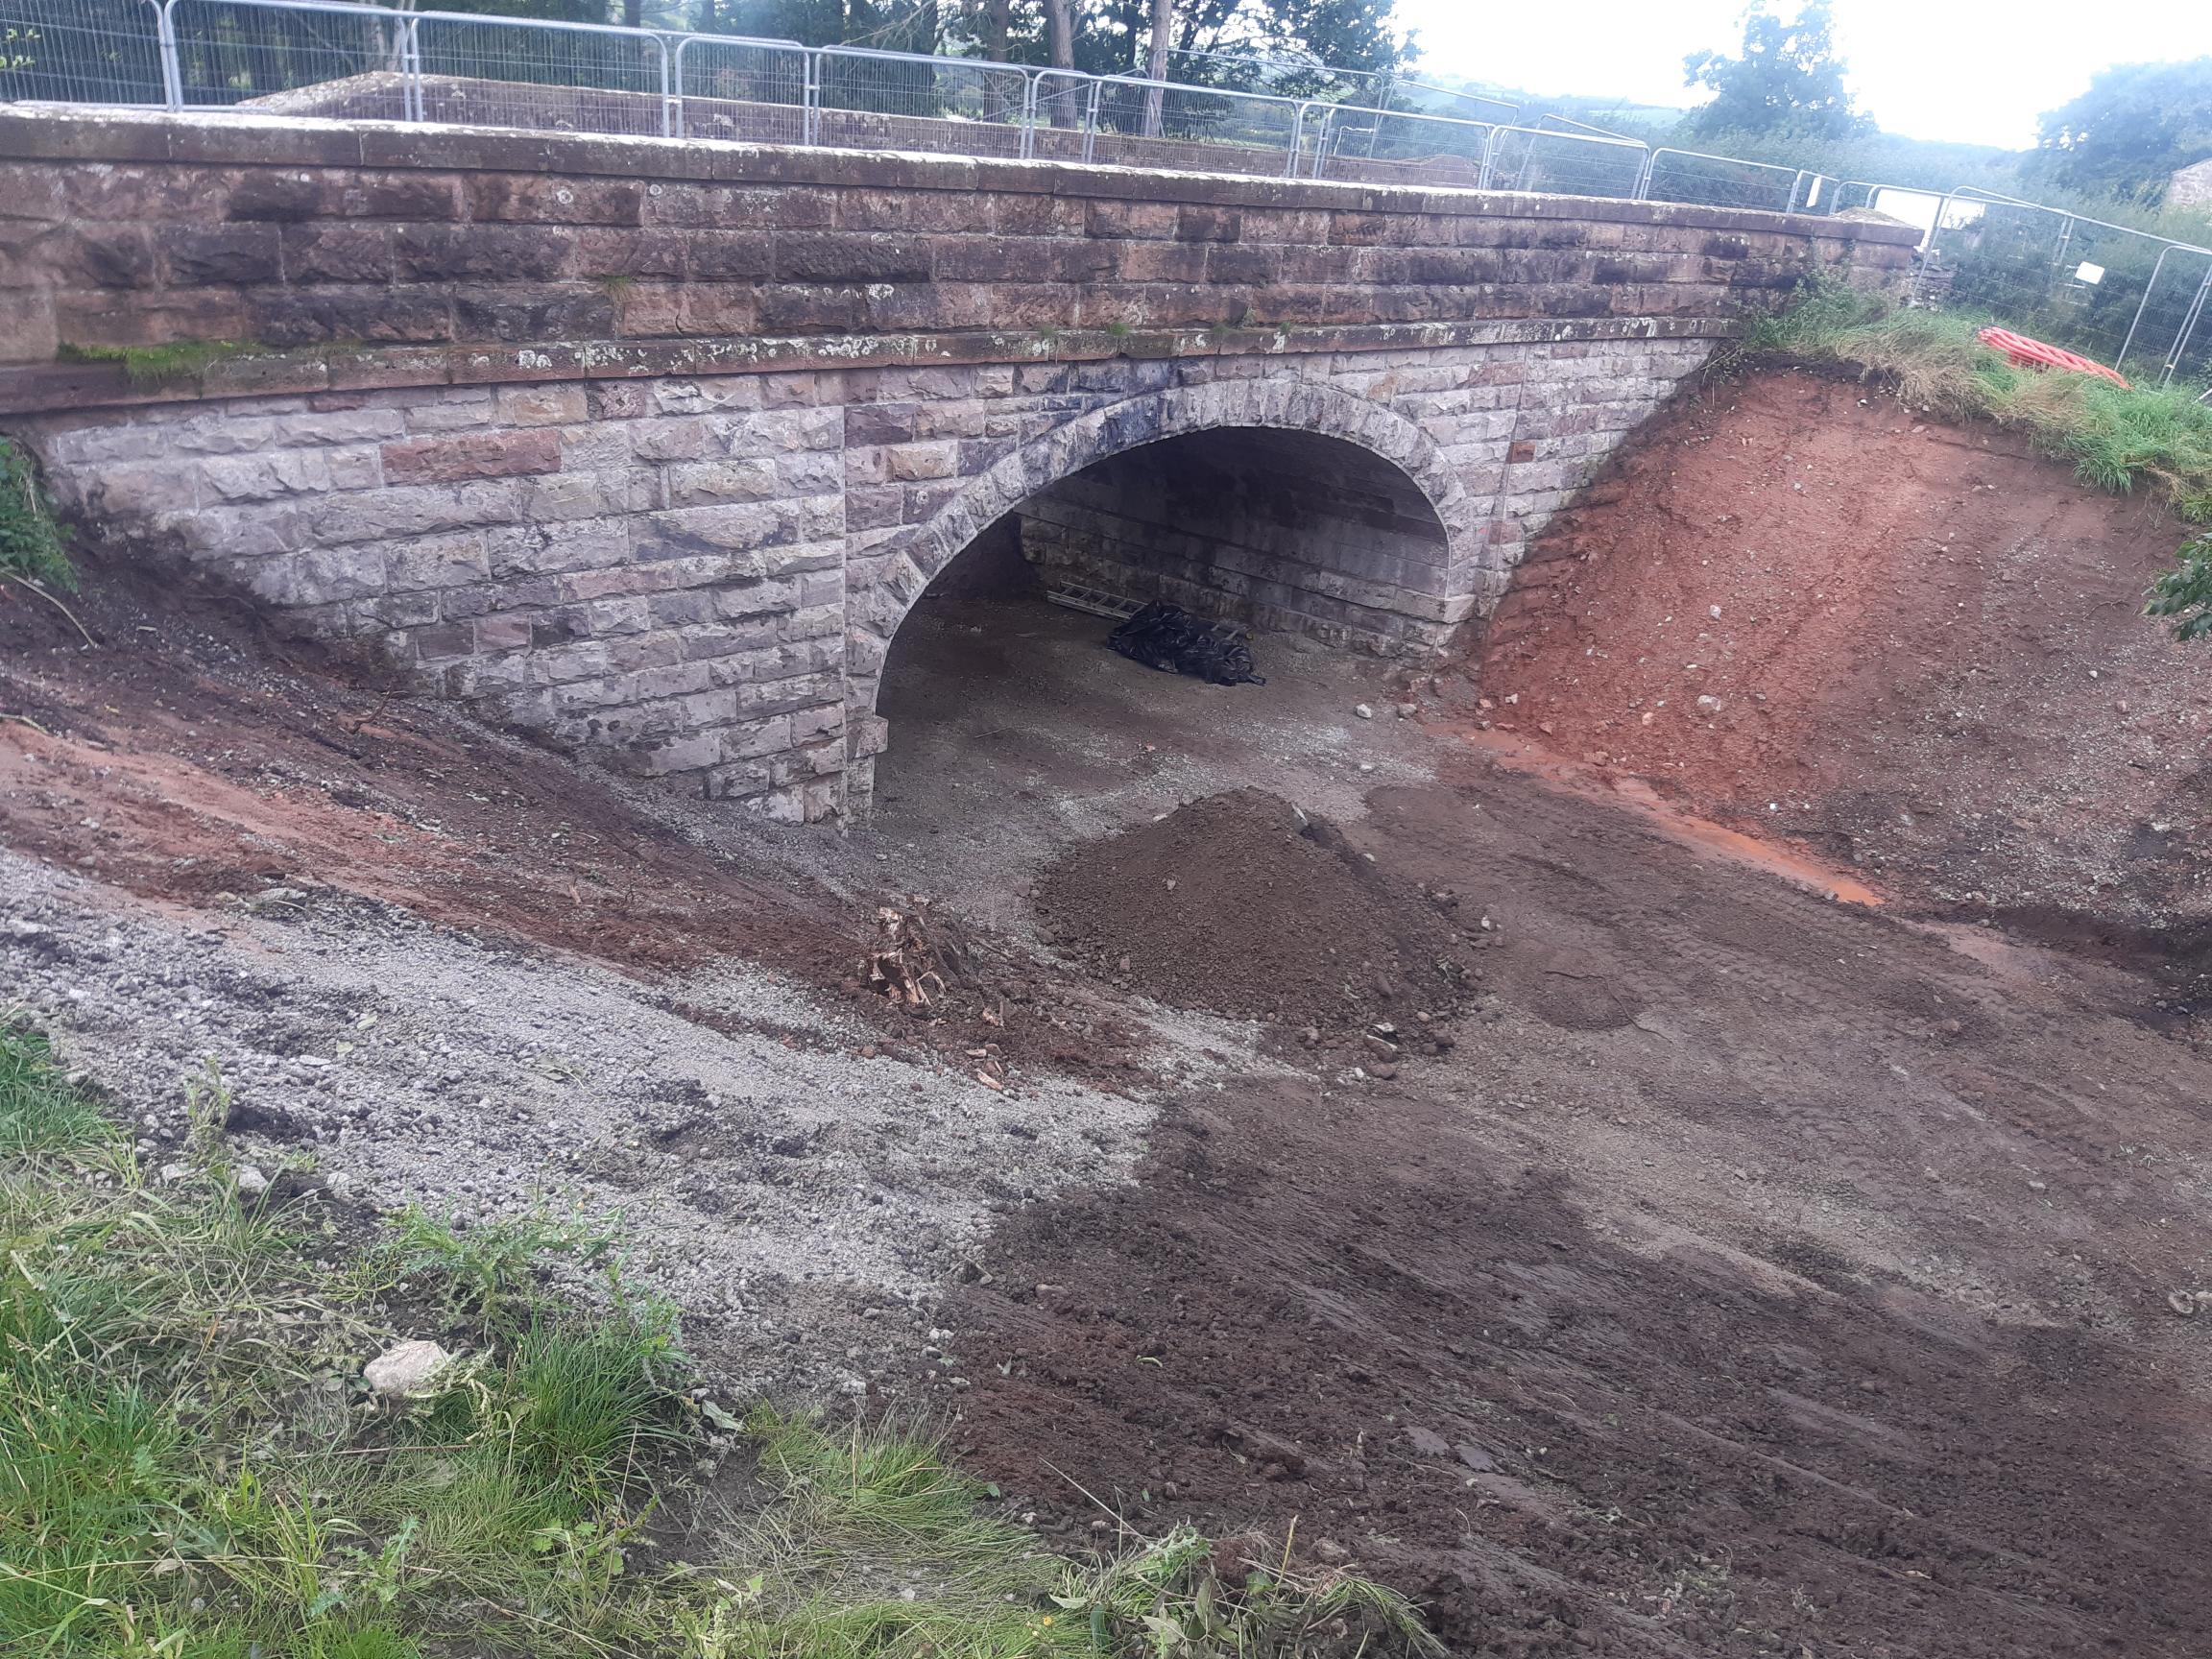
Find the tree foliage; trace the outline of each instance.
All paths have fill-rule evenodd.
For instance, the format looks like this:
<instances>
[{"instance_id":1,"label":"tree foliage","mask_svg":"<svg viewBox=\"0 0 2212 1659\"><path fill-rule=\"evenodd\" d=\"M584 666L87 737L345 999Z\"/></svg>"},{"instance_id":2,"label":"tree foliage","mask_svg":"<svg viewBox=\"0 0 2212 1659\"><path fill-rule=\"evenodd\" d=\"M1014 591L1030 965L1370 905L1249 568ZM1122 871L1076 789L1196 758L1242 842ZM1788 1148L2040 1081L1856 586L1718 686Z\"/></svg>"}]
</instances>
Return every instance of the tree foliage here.
<instances>
[{"instance_id":1,"label":"tree foliage","mask_svg":"<svg viewBox=\"0 0 2212 1659\"><path fill-rule=\"evenodd\" d=\"M1690 117L1694 132L1791 132L1815 137L1841 138L1869 131L1870 123L1857 111L1842 80L1847 67L1837 53L1828 0L1807 0L1788 22L1772 10L1772 0L1758 0L1744 16L1741 57L1710 50L1690 54L1684 60L1687 84L1708 88L1714 96Z\"/></svg>"},{"instance_id":2,"label":"tree foliage","mask_svg":"<svg viewBox=\"0 0 2212 1659\"><path fill-rule=\"evenodd\" d=\"M2147 608L2148 614L2165 620L2176 639L2188 640L2212 637L2212 532L2207 532L2180 549L2176 567L2160 576L2152 588Z\"/></svg>"},{"instance_id":3,"label":"tree foliage","mask_svg":"<svg viewBox=\"0 0 2212 1659\"><path fill-rule=\"evenodd\" d=\"M2173 171L2212 156L2212 56L2185 61L2120 65L2097 74L2082 96L2042 118L2036 156L2037 174L2063 188L2089 193L2109 193L2146 204L2157 203Z\"/></svg>"},{"instance_id":4,"label":"tree foliage","mask_svg":"<svg viewBox=\"0 0 2212 1659\"><path fill-rule=\"evenodd\" d=\"M962 52L1039 64L1048 60L1045 0L456 0L453 8L569 20L613 21L802 40L809 45L852 43L922 53ZM1235 58L1290 58L1351 70L1386 70L1412 57L1410 40L1393 28L1394 0L1174 0L1169 42L1176 53L1223 53ZM1072 0L1075 66L1092 73L1142 73L1147 61L1154 0Z\"/></svg>"}]
</instances>

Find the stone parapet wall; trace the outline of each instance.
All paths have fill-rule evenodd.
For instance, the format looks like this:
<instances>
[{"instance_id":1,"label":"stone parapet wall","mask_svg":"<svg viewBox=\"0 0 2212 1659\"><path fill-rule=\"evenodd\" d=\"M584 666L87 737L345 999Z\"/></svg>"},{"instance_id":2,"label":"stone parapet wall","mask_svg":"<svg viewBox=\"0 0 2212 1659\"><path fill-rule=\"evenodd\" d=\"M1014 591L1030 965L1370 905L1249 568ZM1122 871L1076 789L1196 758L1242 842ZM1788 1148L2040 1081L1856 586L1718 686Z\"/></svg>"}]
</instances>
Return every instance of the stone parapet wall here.
<instances>
[{"instance_id":1,"label":"stone parapet wall","mask_svg":"<svg viewBox=\"0 0 2212 1659\"><path fill-rule=\"evenodd\" d=\"M49 362L60 347L219 340L340 348L1021 330L1350 326L1536 318L1723 318L1818 271L1879 278L1910 255L1897 228L1682 205L1200 175L1149 175L1102 167L660 140L243 118L0 111L0 286L8 307L0 361Z\"/></svg>"}]
</instances>

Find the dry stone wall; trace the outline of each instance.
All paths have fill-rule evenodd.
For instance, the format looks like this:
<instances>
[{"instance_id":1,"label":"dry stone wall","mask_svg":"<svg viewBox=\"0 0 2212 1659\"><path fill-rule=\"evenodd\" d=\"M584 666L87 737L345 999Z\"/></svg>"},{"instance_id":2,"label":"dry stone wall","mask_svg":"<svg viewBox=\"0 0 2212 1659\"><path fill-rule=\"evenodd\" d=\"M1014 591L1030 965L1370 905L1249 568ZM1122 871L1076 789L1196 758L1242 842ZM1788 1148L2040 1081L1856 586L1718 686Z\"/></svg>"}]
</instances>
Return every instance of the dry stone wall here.
<instances>
[{"instance_id":1,"label":"dry stone wall","mask_svg":"<svg viewBox=\"0 0 2212 1659\"><path fill-rule=\"evenodd\" d=\"M1364 643L1431 649L1494 602L1525 541L1753 304L1812 272L1882 284L1904 264L1910 231L1707 209L743 146L260 120L0 113L0 421L34 443L73 511L117 544L210 572L319 636L370 639L451 696L645 773L788 818L825 819L859 805L886 733L873 707L883 656L904 612L952 555L1005 513L1098 461L1190 433L1281 427L1358 446L1428 500L1444 539L1433 574L1385 592L1362 570ZM245 346L152 378L85 350L220 341Z\"/></svg>"}]
</instances>

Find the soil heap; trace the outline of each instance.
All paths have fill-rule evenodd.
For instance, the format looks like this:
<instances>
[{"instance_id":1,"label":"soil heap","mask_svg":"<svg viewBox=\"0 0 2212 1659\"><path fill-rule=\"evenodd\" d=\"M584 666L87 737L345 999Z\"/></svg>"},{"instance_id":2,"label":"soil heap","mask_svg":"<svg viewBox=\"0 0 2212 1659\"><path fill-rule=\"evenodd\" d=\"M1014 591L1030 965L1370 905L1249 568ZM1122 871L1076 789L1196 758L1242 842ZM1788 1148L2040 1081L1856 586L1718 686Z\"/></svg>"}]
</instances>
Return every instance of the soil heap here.
<instances>
[{"instance_id":1,"label":"soil heap","mask_svg":"<svg viewBox=\"0 0 2212 1659\"><path fill-rule=\"evenodd\" d=\"M1096 962L1149 996L1173 1005L1300 1024L1326 1032L1427 1014L1437 1020L1457 1008L1471 976L1469 941L1451 916L1456 897L1395 880L1352 848L1334 826L1263 790L1246 788L1202 799L1118 836L1080 845L1048 871L1038 886L1037 908L1056 943Z\"/></svg>"}]
</instances>

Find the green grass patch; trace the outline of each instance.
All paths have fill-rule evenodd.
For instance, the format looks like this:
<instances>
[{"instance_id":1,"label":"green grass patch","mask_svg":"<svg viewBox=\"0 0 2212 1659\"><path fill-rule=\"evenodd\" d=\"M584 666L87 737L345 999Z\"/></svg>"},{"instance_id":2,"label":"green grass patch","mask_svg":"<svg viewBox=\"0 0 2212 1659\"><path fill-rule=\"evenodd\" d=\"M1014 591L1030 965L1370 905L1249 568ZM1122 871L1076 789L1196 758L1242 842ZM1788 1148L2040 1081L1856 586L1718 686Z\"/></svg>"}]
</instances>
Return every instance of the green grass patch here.
<instances>
[{"instance_id":1,"label":"green grass patch","mask_svg":"<svg viewBox=\"0 0 2212 1659\"><path fill-rule=\"evenodd\" d=\"M15 442L0 437L0 575L66 590L75 587L75 574L68 556L66 535L55 517L31 455Z\"/></svg>"},{"instance_id":2,"label":"green grass patch","mask_svg":"<svg viewBox=\"0 0 2212 1659\"><path fill-rule=\"evenodd\" d=\"M164 386L197 378L216 363L267 349L252 342L216 341L180 341L155 345L126 346L62 344L57 355L65 362L119 364L133 386L145 387Z\"/></svg>"},{"instance_id":3,"label":"green grass patch","mask_svg":"<svg viewBox=\"0 0 2212 1659\"><path fill-rule=\"evenodd\" d=\"M1355 1575L1303 1573L1266 1551L1226 1551L1186 1528L1085 1561L1055 1553L991 1513L988 1492L956 1471L928 1433L755 1411L744 1421L694 1397L674 1310L626 1289L615 1271L590 1312L545 1290L544 1267L604 1262L606 1231L543 1219L467 1229L409 1211L379 1239L362 1241L325 1211L277 1203L236 1171L221 1136L229 1094L213 1070L192 1084L184 1178L148 1184L128 1142L68 1078L42 1037L20 1021L0 1021L0 1624L10 1653L144 1659L421 1659L654 1654L671 1659L1049 1659L1078 1655L1342 1659L1441 1652L1402 1599ZM399 1335L437 1334L455 1358L406 1399L373 1397L360 1370Z\"/></svg>"}]
</instances>

